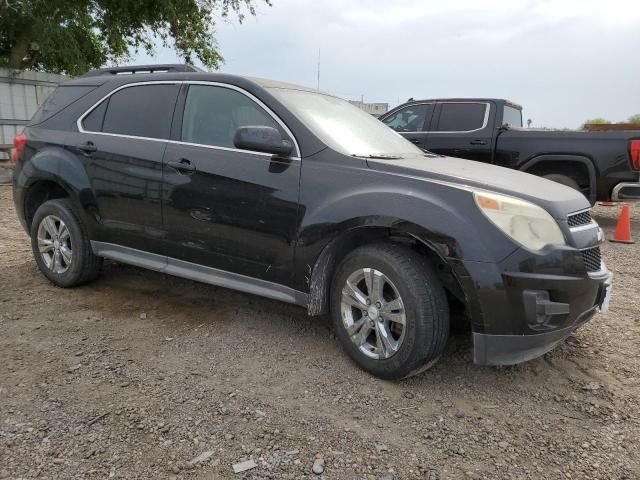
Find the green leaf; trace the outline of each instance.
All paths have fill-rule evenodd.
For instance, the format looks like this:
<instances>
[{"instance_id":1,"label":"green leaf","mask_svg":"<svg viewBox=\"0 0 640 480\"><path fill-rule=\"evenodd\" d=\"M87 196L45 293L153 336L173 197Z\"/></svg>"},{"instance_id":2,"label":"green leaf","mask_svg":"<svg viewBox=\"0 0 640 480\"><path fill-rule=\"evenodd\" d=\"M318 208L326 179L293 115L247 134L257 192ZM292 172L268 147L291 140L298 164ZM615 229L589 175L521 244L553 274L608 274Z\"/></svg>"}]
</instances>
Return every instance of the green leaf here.
<instances>
[{"instance_id":1,"label":"green leaf","mask_svg":"<svg viewBox=\"0 0 640 480\"><path fill-rule=\"evenodd\" d=\"M0 66L23 70L28 69L75 75L80 75L93 68L98 68L108 63L118 63L129 60L129 52L145 51L152 54L156 43L172 48L187 62L199 61L208 68L217 69L223 60L215 40L214 31L216 18L234 16L241 22L245 14L256 15L255 1L264 1L266 5L271 6L271 0L22 0L15 0L8 3L0 2Z\"/></svg>"}]
</instances>

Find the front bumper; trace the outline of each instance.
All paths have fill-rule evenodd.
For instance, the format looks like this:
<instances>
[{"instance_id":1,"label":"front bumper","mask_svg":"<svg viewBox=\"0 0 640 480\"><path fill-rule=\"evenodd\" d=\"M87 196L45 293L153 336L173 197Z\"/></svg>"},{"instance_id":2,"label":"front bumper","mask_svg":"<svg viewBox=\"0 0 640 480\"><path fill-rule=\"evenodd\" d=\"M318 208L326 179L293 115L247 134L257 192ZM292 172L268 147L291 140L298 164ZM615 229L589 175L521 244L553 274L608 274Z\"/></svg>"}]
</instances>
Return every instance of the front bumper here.
<instances>
[{"instance_id":1,"label":"front bumper","mask_svg":"<svg viewBox=\"0 0 640 480\"><path fill-rule=\"evenodd\" d=\"M612 276L602 261L599 271L586 271L581 249L568 248L553 248L541 255L534 255L521 249L499 264L476 262L463 262L467 277L462 283L467 296L472 325L475 364L502 365L519 363L538 357L552 349L575 330L590 320L601 307L606 309Z\"/></svg>"},{"instance_id":2,"label":"front bumper","mask_svg":"<svg viewBox=\"0 0 640 480\"><path fill-rule=\"evenodd\" d=\"M474 349L474 362L483 365L509 365L524 362L538 357L553 349L574 331L589 321L600 309L604 312L608 307L611 288L612 275L607 272L598 290L595 304L590 308L578 314L571 325L540 333L516 335L473 333ZM546 298L538 296L536 310L527 312L529 324L536 321L534 317L560 315L568 314L572 308L570 304L551 302ZM525 296L532 291L524 291ZM544 315L548 312L552 315ZM554 308L549 308L551 304Z\"/></svg>"},{"instance_id":3,"label":"front bumper","mask_svg":"<svg viewBox=\"0 0 640 480\"><path fill-rule=\"evenodd\" d=\"M640 200L640 182L623 182L618 184L612 189L611 199L614 201L623 201Z\"/></svg>"}]
</instances>

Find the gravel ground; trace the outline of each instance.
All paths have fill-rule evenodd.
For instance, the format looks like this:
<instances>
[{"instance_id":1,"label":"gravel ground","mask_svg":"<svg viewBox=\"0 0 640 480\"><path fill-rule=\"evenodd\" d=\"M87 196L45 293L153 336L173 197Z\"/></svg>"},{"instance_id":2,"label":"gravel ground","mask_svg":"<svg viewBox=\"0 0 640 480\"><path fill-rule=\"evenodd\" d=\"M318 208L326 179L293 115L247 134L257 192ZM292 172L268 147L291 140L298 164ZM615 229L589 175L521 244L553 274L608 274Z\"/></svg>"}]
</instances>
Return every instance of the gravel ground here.
<instances>
[{"instance_id":1,"label":"gravel ground","mask_svg":"<svg viewBox=\"0 0 640 480\"><path fill-rule=\"evenodd\" d=\"M452 336L443 360L431 370L406 382L384 382L367 375L350 364L332 333L327 319L309 319L301 308L109 262L97 282L72 290L61 290L49 284L36 268L27 238L16 219L9 186L0 186L0 478L101 479L229 479L233 478L420 479L624 479L640 479L640 261L640 245L604 244L604 256L615 275L615 294L608 315L600 315L545 357L514 367L480 367L471 363L468 335ZM620 207L597 207L595 217L610 235ZM639 206L635 206L634 237L639 238ZM234 473L234 465L242 462L247 471Z\"/></svg>"}]
</instances>

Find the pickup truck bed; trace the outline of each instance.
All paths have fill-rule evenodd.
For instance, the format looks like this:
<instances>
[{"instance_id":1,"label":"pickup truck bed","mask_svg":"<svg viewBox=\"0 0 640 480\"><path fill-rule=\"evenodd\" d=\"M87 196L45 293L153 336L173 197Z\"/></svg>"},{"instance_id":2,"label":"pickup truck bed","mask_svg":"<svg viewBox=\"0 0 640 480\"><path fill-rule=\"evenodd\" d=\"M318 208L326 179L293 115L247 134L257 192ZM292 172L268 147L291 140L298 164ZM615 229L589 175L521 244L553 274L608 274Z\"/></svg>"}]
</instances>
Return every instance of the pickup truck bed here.
<instances>
[{"instance_id":1,"label":"pickup truck bed","mask_svg":"<svg viewBox=\"0 0 640 480\"><path fill-rule=\"evenodd\" d=\"M380 120L421 147L438 154L469 159L520 170L563 183L579 190L593 203L597 200L640 200L640 131L577 131L541 130L522 128L522 107L504 99L433 99L429 100L412 100L388 112Z\"/></svg>"}]
</instances>

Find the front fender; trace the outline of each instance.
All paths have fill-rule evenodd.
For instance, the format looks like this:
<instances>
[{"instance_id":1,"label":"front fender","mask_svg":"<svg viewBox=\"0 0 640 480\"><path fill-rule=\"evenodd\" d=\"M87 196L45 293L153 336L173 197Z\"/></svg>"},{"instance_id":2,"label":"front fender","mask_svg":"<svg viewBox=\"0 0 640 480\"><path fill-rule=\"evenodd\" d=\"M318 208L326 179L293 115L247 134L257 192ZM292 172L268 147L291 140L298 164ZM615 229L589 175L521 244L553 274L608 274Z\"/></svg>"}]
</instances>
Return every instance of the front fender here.
<instances>
[{"instance_id":1,"label":"front fender","mask_svg":"<svg viewBox=\"0 0 640 480\"><path fill-rule=\"evenodd\" d=\"M504 259L517 247L511 242L483 216L476 206L470 191L450 188L446 195L418 190L404 190L372 186L366 189L359 189L327 198L312 209L307 208L300 227L297 247L309 251L314 258L333 238L351 229L363 227L384 227L406 232L426 241L437 243L446 247L446 256L453 258L495 262Z\"/></svg>"},{"instance_id":2,"label":"front fender","mask_svg":"<svg viewBox=\"0 0 640 480\"><path fill-rule=\"evenodd\" d=\"M332 241L353 229L369 227L387 228L407 233L423 241L438 245L444 256L452 260L471 260L481 262L497 262L505 258L518 247L483 216L476 206L470 189L441 182L401 176L387 175L365 168L342 168L328 172L329 166L319 164L303 165L303 176L300 193L300 206L301 216L296 247L296 273L294 282L299 290L307 291L310 287L311 274L322 252Z\"/></svg>"}]
</instances>

